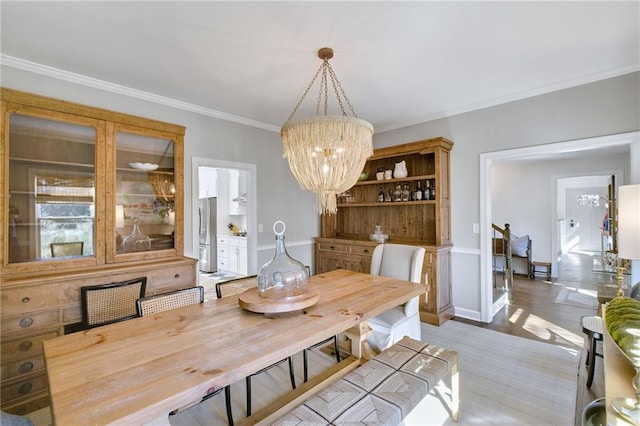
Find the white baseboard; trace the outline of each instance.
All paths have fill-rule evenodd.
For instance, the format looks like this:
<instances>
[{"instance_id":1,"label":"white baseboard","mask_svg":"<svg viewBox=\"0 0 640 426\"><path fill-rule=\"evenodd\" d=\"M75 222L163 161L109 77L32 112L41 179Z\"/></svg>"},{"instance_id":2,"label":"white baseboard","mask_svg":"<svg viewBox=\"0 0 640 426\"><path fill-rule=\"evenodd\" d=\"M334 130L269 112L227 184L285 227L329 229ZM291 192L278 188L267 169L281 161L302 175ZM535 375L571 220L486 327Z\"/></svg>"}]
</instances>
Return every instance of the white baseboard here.
<instances>
[{"instance_id":1,"label":"white baseboard","mask_svg":"<svg viewBox=\"0 0 640 426\"><path fill-rule=\"evenodd\" d=\"M482 322L481 315L482 314L478 311L470 310L469 309L461 308L456 307L454 310L456 318L457 317L459 317L471 320Z\"/></svg>"}]
</instances>

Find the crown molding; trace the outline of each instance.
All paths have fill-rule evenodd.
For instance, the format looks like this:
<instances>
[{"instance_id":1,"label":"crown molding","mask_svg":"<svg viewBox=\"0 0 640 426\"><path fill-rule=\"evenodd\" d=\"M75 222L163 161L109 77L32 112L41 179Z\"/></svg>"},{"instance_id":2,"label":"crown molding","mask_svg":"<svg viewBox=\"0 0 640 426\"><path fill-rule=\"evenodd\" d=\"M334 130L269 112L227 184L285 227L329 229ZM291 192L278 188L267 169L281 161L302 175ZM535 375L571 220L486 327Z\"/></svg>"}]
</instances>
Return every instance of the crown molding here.
<instances>
[{"instance_id":1,"label":"crown molding","mask_svg":"<svg viewBox=\"0 0 640 426\"><path fill-rule=\"evenodd\" d=\"M528 98L546 94L553 92L583 85L640 71L640 65L635 64L624 67L591 74L577 78L564 81L500 97L446 110L429 115L405 121L400 121L386 125L382 125L376 126L376 132L380 133L421 124L427 122L499 105Z\"/></svg>"},{"instance_id":2,"label":"crown molding","mask_svg":"<svg viewBox=\"0 0 640 426\"><path fill-rule=\"evenodd\" d=\"M0 57L0 65L6 66L85 86L142 100L215 118L265 130L280 133L280 127L188 103L82 75L3 54ZM376 126L376 134L421 124L427 122L524 99L599 81L631 73L640 71L640 65L635 64L624 67L593 74L500 97L442 111L410 120L402 121Z\"/></svg>"},{"instance_id":3,"label":"crown molding","mask_svg":"<svg viewBox=\"0 0 640 426\"><path fill-rule=\"evenodd\" d=\"M2 54L0 57L0 65L18 69L88 87L138 99L215 118L236 123L279 133L281 128L273 125L222 112L181 101L120 85L93 78L79 74L44 65Z\"/></svg>"}]
</instances>

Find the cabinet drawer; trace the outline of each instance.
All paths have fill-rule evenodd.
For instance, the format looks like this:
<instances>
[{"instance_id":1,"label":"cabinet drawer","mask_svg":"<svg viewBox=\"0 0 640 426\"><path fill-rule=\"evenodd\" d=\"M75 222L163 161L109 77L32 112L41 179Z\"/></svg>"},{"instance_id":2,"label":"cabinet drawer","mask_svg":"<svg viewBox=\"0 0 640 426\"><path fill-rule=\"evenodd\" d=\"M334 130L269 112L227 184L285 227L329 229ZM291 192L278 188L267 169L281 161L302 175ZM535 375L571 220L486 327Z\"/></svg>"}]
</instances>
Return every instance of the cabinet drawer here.
<instances>
[{"instance_id":1,"label":"cabinet drawer","mask_svg":"<svg viewBox=\"0 0 640 426\"><path fill-rule=\"evenodd\" d=\"M63 309L63 323L77 322L81 321L82 317L81 306L79 303L74 305L70 306Z\"/></svg>"},{"instance_id":2,"label":"cabinet drawer","mask_svg":"<svg viewBox=\"0 0 640 426\"><path fill-rule=\"evenodd\" d=\"M217 237L217 242L218 246L222 245L226 245L229 244L230 239L229 239L226 237Z\"/></svg>"},{"instance_id":3,"label":"cabinet drawer","mask_svg":"<svg viewBox=\"0 0 640 426\"><path fill-rule=\"evenodd\" d=\"M59 321L59 310L35 312L29 314L20 316L5 318L2 319L1 329L3 333L15 331L33 329L44 326L51 325L56 325Z\"/></svg>"},{"instance_id":4,"label":"cabinet drawer","mask_svg":"<svg viewBox=\"0 0 640 426\"><path fill-rule=\"evenodd\" d=\"M228 246L218 246L217 251L217 256L220 257L228 257L228 255L229 251L230 251Z\"/></svg>"},{"instance_id":5,"label":"cabinet drawer","mask_svg":"<svg viewBox=\"0 0 640 426\"><path fill-rule=\"evenodd\" d=\"M46 375L43 375L8 385L3 385L1 389L1 396L3 405L16 399L32 395L47 389L47 384Z\"/></svg>"},{"instance_id":6,"label":"cabinet drawer","mask_svg":"<svg viewBox=\"0 0 640 426\"><path fill-rule=\"evenodd\" d=\"M18 377L35 372L43 370L45 368L43 355L40 355L24 359L7 362L2 364L1 369L1 379L4 381L9 379Z\"/></svg>"},{"instance_id":7,"label":"cabinet drawer","mask_svg":"<svg viewBox=\"0 0 640 426\"><path fill-rule=\"evenodd\" d=\"M322 242L318 244L318 249L324 251L347 253L349 248L349 246L345 244L330 243L326 243Z\"/></svg>"},{"instance_id":8,"label":"cabinet drawer","mask_svg":"<svg viewBox=\"0 0 640 426\"><path fill-rule=\"evenodd\" d=\"M349 252L353 254L368 256L372 256L374 248L373 247L361 246L349 246Z\"/></svg>"},{"instance_id":9,"label":"cabinet drawer","mask_svg":"<svg viewBox=\"0 0 640 426\"><path fill-rule=\"evenodd\" d=\"M42 334L30 336L15 340L4 342L1 345L1 354L3 362L9 359L14 359L17 357L23 357L40 354L42 353L42 343L44 340L51 339L58 336L58 332L51 332Z\"/></svg>"},{"instance_id":10,"label":"cabinet drawer","mask_svg":"<svg viewBox=\"0 0 640 426\"><path fill-rule=\"evenodd\" d=\"M147 276L146 295L152 295L159 291L161 292L168 288L181 288L193 286L196 281L196 275L195 268L193 264L185 265L176 266L170 269L160 269L147 271L145 274Z\"/></svg>"},{"instance_id":11,"label":"cabinet drawer","mask_svg":"<svg viewBox=\"0 0 640 426\"><path fill-rule=\"evenodd\" d=\"M6 288L1 291L1 306L3 315L18 315L27 313L35 310L54 307L73 299L78 303L80 298L79 290L76 296L70 285L54 285L46 284L44 285L35 285L16 288Z\"/></svg>"}]
</instances>

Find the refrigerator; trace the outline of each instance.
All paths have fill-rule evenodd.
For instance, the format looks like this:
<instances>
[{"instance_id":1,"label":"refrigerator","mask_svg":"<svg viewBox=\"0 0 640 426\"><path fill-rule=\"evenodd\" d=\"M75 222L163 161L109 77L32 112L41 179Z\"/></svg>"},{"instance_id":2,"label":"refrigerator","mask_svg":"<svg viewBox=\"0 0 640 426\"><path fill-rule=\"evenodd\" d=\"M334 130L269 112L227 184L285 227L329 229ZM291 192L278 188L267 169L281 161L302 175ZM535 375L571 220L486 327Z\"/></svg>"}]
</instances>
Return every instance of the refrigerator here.
<instances>
[{"instance_id":1,"label":"refrigerator","mask_svg":"<svg viewBox=\"0 0 640 426\"><path fill-rule=\"evenodd\" d=\"M215 272L217 269L217 260L216 256L217 252L216 242L217 210L217 197L199 199L199 270L205 272Z\"/></svg>"}]
</instances>

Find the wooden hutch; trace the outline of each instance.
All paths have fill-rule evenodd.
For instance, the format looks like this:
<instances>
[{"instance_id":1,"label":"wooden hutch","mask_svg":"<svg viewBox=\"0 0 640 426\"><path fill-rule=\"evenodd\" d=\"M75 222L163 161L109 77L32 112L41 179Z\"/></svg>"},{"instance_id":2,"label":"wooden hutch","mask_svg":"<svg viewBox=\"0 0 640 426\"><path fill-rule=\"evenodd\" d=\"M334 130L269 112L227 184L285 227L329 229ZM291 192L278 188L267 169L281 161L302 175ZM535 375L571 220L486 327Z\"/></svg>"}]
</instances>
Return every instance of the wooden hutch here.
<instances>
[{"instance_id":1,"label":"wooden hutch","mask_svg":"<svg viewBox=\"0 0 640 426\"><path fill-rule=\"evenodd\" d=\"M348 196L339 198L338 211L336 215L323 215L321 221L321 236L316 238L315 267L317 274L339 268L368 273L370 269L372 253L378 243L370 240L376 226L381 226L382 232L389 235L388 243L419 245L426 248L422 281L427 287L427 291L420 301L420 315L422 321L438 326L454 315L451 301L451 253L450 206L450 152L454 143L442 137L377 149L365 164L364 171L369 177L358 182L349 190ZM379 201L380 192L388 196L399 184L401 188L407 186L414 192L419 183L423 189L427 180L435 190L435 199L425 200L410 197L408 201L392 201ZM380 170L393 170L395 164L404 160L408 171L408 177L377 180L376 173Z\"/></svg>"},{"instance_id":2,"label":"wooden hutch","mask_svg":"<svg viewBox=\"0 0 640 426\"><path fill-rule=\"evenodd\" d=\"M196 260L183 256L183 143L184 127L2 88L1 97L0 136L0 231L1 361L1 390L2 410L17 414L24 414L49 404L46 374L42 351L42 341L64 334L66 328L81 321L80 290L82 286L119 282L143 276L147 277L146 295L192 286L197 282ZM62 242L82 242L82 254L55 257L51 245ZM144 234L146 246L134 250L122 241L133 232L135 221Z\"/></svg>"}]
</instances>

